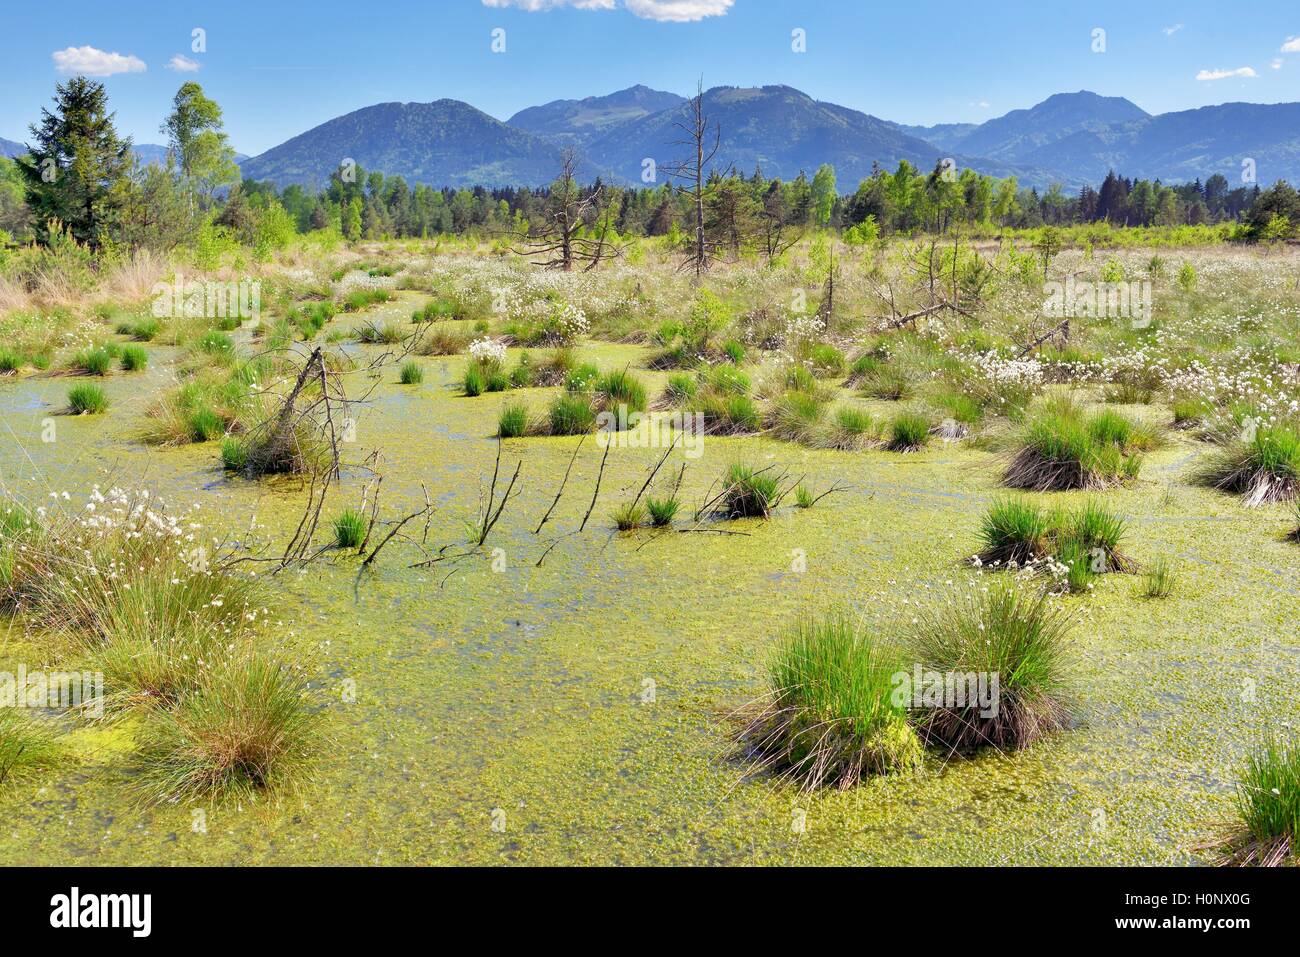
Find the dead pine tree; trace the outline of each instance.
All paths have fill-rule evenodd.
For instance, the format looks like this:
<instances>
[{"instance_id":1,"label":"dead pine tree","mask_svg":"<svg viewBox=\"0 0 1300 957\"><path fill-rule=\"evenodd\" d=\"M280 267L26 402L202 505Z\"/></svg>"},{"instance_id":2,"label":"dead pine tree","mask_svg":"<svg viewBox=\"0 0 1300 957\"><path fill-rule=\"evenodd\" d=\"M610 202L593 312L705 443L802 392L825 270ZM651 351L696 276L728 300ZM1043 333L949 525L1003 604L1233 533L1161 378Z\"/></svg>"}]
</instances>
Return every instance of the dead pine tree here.
<instances>
[{"instance_id":1,"label":"dead pine tree","mask_svg":"<svg viewBox=\"0 0 1300 957\"><path fill-rule=\"evenodd\" d=\"M562 155L560 174L550 186L542 217L531 225L526 240L527 248L515 252L533 258L534 265L568 272L581 265L586 272L595 268L603 259L617 256L621 249L609 239L613 213L606 188L598 182L589 190L584 190L577 181L577 158L574 150L566 149Z\"/></svg>"},{"instance_id":2,"label":"dead pine tree","mask_svg":"<svg viewBox=\"0 0 1300 957\"><path fill-rule=\"evenodd\" d=\"M693 272L697 279L708 269L714 257L718 244L708 238L705 217L707 172L719 149L721 132L719 125L710 123L703 109L702 80L697 86L697 95L686 103L684 118L674 124L684 135L672 145L686 147L690 152L688 158L665 167L669 176L684 180L687 185L673 187L677 192L691 195L694 227L694 237L681 267Z\"/></svg>"}]
</instances>

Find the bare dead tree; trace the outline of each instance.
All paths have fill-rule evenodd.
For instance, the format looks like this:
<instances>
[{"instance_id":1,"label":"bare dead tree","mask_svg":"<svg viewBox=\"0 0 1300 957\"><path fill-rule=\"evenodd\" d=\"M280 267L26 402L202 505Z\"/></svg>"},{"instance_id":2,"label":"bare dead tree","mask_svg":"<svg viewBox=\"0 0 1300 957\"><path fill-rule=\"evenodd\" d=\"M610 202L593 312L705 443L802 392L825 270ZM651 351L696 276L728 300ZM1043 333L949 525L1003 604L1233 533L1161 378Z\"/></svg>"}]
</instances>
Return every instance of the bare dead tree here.
<instances>
[{"instance_id":1,"label":"bare dead tree","mask_svg":"<svg viewBox=\"0 0 1300 957\"><path fill-rule=\"evenodd\" d=\"M583 265L586 272L594 269L602 260L619 256L621 248L609 240L614 212L605 187L599 184L585 192L577 181L577 156L571 148L563 152L560 174L550 187L543 216L529 227L526 250L514 250L522 255L534 257L533 263L545 268L571 271L578 265Z\"/></svg>"},{"instance_id":2,"label":"bare dead tree","mask_svg":"<svg viewBox=\"0 0 1300 957\"><path fill-rule=\"evenodd\" d=\"M708 239L705 222L705 185L706 173L719 150L721 133L719 124L709 122L703 108L703 90L702 81L697 85L697 95L686 103L684 118L673 124L684 136L672 144L690 150L688 157L664 168L669 176L686 180L687 186L674 185L675 191L692 196L694 228L694 238L681 267L692 271L698 279L709 267L714 257L718 244Z\"/></svg>"}]
</instances>

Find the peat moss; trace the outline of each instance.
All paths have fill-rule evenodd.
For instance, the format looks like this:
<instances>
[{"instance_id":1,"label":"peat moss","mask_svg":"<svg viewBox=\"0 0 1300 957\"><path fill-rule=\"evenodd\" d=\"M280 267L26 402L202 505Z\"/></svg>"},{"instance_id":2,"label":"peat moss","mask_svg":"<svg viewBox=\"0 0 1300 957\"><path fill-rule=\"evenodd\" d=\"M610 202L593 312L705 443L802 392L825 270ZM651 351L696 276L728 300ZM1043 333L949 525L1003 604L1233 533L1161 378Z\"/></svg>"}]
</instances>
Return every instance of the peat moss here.
<instances>
[{"instance_id":1,"label":"peat moss","mask_svg":"<svg viewBox=\"0 0 1300 957\"><path fill-rule=\"evenodd\" d=\"M1108 575L1090 596L1075 599L1080 725L1016 756L930 764L925 775L810 796L748 772L731 753L727 712L763 692L769 649L783 622L828 604L895 609L972 573L960 564L976 549L979 521L998 490L996 456L954 442L910 455L816 451L763 438L711 438L683 481L684 521L728 462L780 465L822 488L837 480L853 486L809 511L781 508L771 520L727 523L738 535L642 532L616 537L602 516L638 489L659 451L614 449L591 523L536 563L553 536L575 531L589 502L601 450L586 442L565 495L540 538L533 534L579 439L547 438L506 442L505 462L523 458L522 487L488 542L506 563L498 573L487 555L451 567L409 568L417 553L392 548L354 592L356 562L345 559L278 576L270 636L304 658L325 702L329 747L301 793L241 807L189 808L136 809L127 802L131 722L80 729L65 738L77 760L44 777L0 789L0 863L525 863L1092 864L1208 861L1188 849L1233 813L1231 769L1262 726L1296 718L1295 612L1300 551L1282 538L1288 525L1283 509L1246 510L1221 495L1184 485L1196 445L1182 440L1149 456L1140 481L1104 499L1131 520L1132 557L1178 556L1181 588L1162 604L1139 601L1130 580ZM293 482L255 483L223 476L213 447L148 449L134 440L150 389L161 387L162 356L141 378L109 377L112 412L95 424L60 420L57 443L40 442L41 420L62 396L58 384L32 377L0 384L0 411L13 430L0 454L0 483L13 490L86 492L93 483L146 484L180 507L198 500L207 522L281 541L296 521L303 493ZM456 541L490 478L500 406L520 398L540 406L552 391L526 390L468 400L455 394L465 357L429 358L419 391L384 382L359 420L353 460L383 450L384 511L401 515L422 503L421 481L437 505L432 541ZM42 660L36 643L0 633L0 668ZM610 369L647 354L640 347L594 346L578 353ZM356 503L365 476L348 472L325 513Z\"/></svg>"}]
</instances>

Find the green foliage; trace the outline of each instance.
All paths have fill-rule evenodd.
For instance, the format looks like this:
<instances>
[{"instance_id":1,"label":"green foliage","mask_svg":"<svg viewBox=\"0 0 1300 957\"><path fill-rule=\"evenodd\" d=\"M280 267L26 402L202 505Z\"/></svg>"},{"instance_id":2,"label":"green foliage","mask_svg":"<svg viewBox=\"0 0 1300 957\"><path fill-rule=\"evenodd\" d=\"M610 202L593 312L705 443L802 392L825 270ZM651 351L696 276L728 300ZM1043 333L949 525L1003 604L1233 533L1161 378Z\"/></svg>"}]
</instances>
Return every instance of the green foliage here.
<instances>
[{"instance_id":1,"label":"green foliage","mask_svg":"<svg viewBox=\"0 0 1300 957\"><path fill-rule=\"evenodd\" d=\"M344 549L352 549L359 548L365 539L368 525L365 516L355 510L348 508L343 511L333 520L332 525L335 546Z\"/></svg>"},{"instance_id":2,"label":"green foliage","mask_svg":"<svg viewBox=\"0 0 1300 957\"><path fill-rule=\"evenodd\" d=\"M74 386L69 390L68 395L69 410L74 414L98 414L106 411L109 404L107 397L99 386L89 383L82 383Z\"/></svg>"},{"instance_id":3,"label":"green foliage","mask_svg":"<svg viewBox=\"0 0 1300 957\"><path fill-rule=\"evenodd\" d=\"M500 413L498 425L498 436L502 438L517 438L526 435L529 427L529 415L527 407L521 403L512 403L504 407Z\"/></svg>"},{"instance_id":4,"label":"green foliage","mask_svg":"<svg viewBox=\"0 0 1300 957\"><path fill-rule=\"evenodd\" d=\"M144 348L136 345L129 345L122 348L120 361L123 371L142 371L148 364L148 354Z\"/></svg>"},{"instance_id":5,"label":"green foliage","mask_svg":"<svg viewBox=\"0 0 1300 957\"><path fill-rule=\"evenodd\" d=\"M409 360L402 364L399 375L400 384L405 385L416 385L422 383L424 378L424 374L423 369L417 361Z\"/></svg>"},{"instance_id":6,"label":"green foliage","mask_svg":"<svg viewBox=\"0 0 1300 957\"><path fill-rule=\"evenodd\" d=\"M841 614L800 621L779 643L769 669L769 694L748 713L739 737L762 764L810 791L823 786L850 787L869 776L905 772L921 766L924 752L908 721L907 711L894 697L894 676L905 670L901 654Z\"/></svg>"},{"instance_id":7,"label":"green foliage","mask_svg":"<svg viewBox=\"0 0 1300 957\"><path fill-rule=\"evenodd\" d=\"M557 397L550 408L549 415L551 431L553 435L577 435L589 433L595 428L596 413L587 397L580 394L565 394Z\"/></svg>"},{"instance_id":8,"label":"green foliage","mask_svg":"<svg viewBox=\"0 0 1300 957\"><path fill-rule=\"evenodd\" d=\"M891 423L887 445L889 450L897 452L911 452L920 450L928 444L930 437L930 422L925 416L914 412L904 412L895 417Z\"/></svg>"}]
</instances>

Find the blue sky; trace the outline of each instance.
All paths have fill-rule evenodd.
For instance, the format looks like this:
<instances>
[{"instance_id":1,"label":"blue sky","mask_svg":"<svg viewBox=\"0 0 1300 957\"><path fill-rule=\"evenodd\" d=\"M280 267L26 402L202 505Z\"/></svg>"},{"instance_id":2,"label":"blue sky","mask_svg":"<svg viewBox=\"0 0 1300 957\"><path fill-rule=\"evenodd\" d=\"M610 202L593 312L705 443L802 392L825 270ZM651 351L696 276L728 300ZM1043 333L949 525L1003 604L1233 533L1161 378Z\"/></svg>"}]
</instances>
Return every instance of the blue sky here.
<instances>
[{"instance_id":1,"label":"blue sky","mask_svg":"<svg viewBox=\"0 0 1300 957\"><path fill-rule=\"evenodd\" d=\"M1300 9L1284 4L1226 5L1220 2L1009 2L922 4L849 0L387 0L370 4L329 0L287 4L233 0L214 3L73 0L53 6L27 2L9 5L0 49L0 136L22 141L59 80L78 70L102 72L121 130L141 142L161 142L158 126L179 83L195 78L223 107L233 146L254 155L332 117L378 102L462 99L503 120L523 107L555 99L606 93L637 83L688 94L702 74L706 86L789 84L817 97L903 123L978 121L1034 104L1053 93L1083 89L1127 97L1152 113L1231 101L1270 102L1300 100L1300 40L1285 46L1300 35ZM791 31L806 32L806 53L791 51ZM505 53L492 53L492 30L505 30ZM205 30L206 51L193 51L193 29ZM1096 28L1105 29L1105 52L1092 52Z\"/></svg>"}]
</instances>

